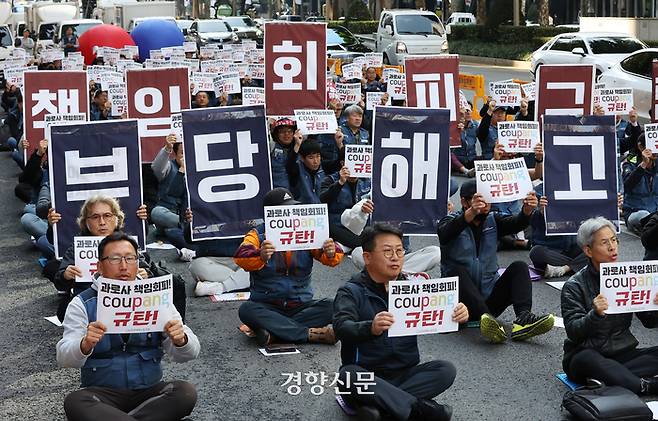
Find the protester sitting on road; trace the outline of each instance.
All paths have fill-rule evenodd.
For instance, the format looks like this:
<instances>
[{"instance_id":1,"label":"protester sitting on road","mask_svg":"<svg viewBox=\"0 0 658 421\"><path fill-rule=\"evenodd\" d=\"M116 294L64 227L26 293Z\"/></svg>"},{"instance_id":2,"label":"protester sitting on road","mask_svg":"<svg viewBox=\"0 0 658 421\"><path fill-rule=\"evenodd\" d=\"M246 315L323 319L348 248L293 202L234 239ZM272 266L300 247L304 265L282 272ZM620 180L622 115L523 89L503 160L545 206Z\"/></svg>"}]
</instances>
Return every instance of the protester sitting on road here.
<instances>
[{"instance_id":1,"label":"protester sitting on road","mask_svg":"<svg viewBox=\"0 0 658 421\"><path fill-rule=\"evenodd\" d=\"M196 256L188 267L193 278L197 281L194 292L196 296L218 295L223 293L250 288L250 277L248 273L234 262L233 257L242 242L242 238L230 238L228 239L216 239L199 241L196 247ZM188 208L185 215L186 219L184 226L185 241L192 244L191 225L193 214Z\"/></svg>"},{"instance_id":2,"label":"protester sitting on road","mask_svg":"<svg viewBox=\"0 0 658 421\"><path fill-rule=\"evenodd\" d=\"M532 232L531 243L532 247L530 251L529 256L535 268L544 272L543 278L552 278L561 277L572 272L577 272L587 265L587 258L577 243L575 237L571 235L545 235L546 229L544 214L545 209L548 205L548 198L543 195L539 201L539 211L532 214L530 223Z\"/></svg>"},{"instance_id":3,"label":"protester sitting on road","mask_svg":"<svg viewBox=\"0 0 658 421\"><path fill-rule=\"evenodd\" d=\"M80 230L79 236L106 236L124 228L125 215L116 199L105 195L94 195L86 200L82 206L77 220ZM83 277L81 269L75 265L75 251L74 244L71 244L65 252L60 262L54 261L48 265L56 267L47 276L54 284L58 291L68 294L72 288L74 294L78 294L90 286L90 282L75 282L77 277ZM48 212L48 218L49 226L47 235L50 243L54 245L53 232L53 226L61 221L62 216L52 207ZM142 205L136 211L136 216L144 221L147 217L146 206ZM140 265L140 275L143 279L148 276L146 270L142 270Z\"/></svg>"},{"instance_id":4,"label":"protester sitting on road","mask_svg":"<svg viewBox=\"0 0 658 421\"><path fill-rule=\"evenodd\" d=\"M618 257L618 239L615 226L604 218L598 217L585 220L578 229L577 240L589 260L588 265L575 274L564 284L561 295L561 306L567 337L564 343L563 367L569 378L576 382L583 384L590 378L601 381L607 386L621 386L637 394L658 394L658 347L637 348L638 342L630 330L633 314L606 314L608 307L608 300L600 292L600 264L616 262ZM658 327L658 311L634 313L646 328ZM652 302L658 305L658 293Z\"/></svg>"},{"instance_id":5,"label":"protester sitting on road","mask_svg":"<svg viewBox=\"0 0 658 421\"><path fill-rule=\"evenodd\" d=\"M151 211L151 219L155 225L177 249L180 260L189 262L195 257L195 247L185 241L182 226L182 219L187 206L187 197L185 185L185 179L184 150L182 142L177 142L176 135L171 134L166 137L164 146L158 153L150 166L159 182L158 193L158 201L156 205ZM168 159L173 152L175 159Z\"/></svg>"},{"instance_id":6,"label":"protester sitting on road","mask_svg":"<svg viewBox=\"0 0 658 421\"><path fill-rule=\"evenodd\" d=\"M301 138L301 132L297 131L296 123L292 120L288 118L282 118L275 121L271 124L270 129L272 140L270 150L271 169L272 175L273 186L289 189L291 185L286 165L295 137Z\"/></svg>"},{"instance_id":7,"label":"protester sitting on road","mask_svg":"<svg viewBox=\"0 0 658 421\"><path fill-rule=\"evenodd\" d=\"M176 362L186 362L199 357L200 344L196 336L188 326L184 325L176 308L170 304L170 320L165 324L163 332L120 334L106 334L107 327L96 319L97 297L99 281L95 280L93 285L72 300L66 312L63 324L64 331L62 339L57 343L57 361L60 366L81 369L81 389L71 393L65 398L64 408L69 421L123 420L179 420L191 413L196 403L197 397L195 386L185 381L162 381L161 361L164 351ZM134 239L121 232L113 232L101 241L98 248L98 271L104 278L126 281L135 281L138 277L138 246Z\"/></svg>"},{"instance_id":8,"label":"protester sitting on road","mask_svg":"<svg viewBox=\"0 0 658 421\"><path fill-rule=\"evenodd\" d=\"M388 309L388 289L390 281L408 279L402 272L405 258L401 231L389 225L378 223L371 227L366 228L362 234L365 268L338 290L334 303L333 323L337 339L341 340L341 367L338 375L342 383L341 390L352 392L345 397L349 404L357 408L358 420L378 420L387 417L397 420L450 420L452 412L451 406L437 403L432 399L446 390L453 384L456 374L456 368L451 362L436 360L419 364L420 360L416 336L393 338L388 336L387 331L395 321ZM360 394L354 381L360 373L374 373L374 385L369 383L368 394ZM469 319L468 310L464 304L458 303L453 311L452 320L458 323L465 323Z\"/></svg>"},{"instance_id":9,"label":"protester sitting on road","mask_svg":"<svg viewBox=\"0 0 658 421\"><path fill-rule=\"evenodd\" d=\"M247 234L234 257L237 264L250 273L250 299L242 304L239 309L239 317L255 334L259 345L263 346L275 342L298 343L312 342L334 344L335 338L333 329L330 325L332 317L332 301L328 299L314 300L310 284L314 258L325 265L333 267L339 264L343 257L343 251L330 239L325 241L322 249L278 252L272 242L264 238L264 226L262 225ZM263 206L278 206L299 204L288 190L276 187L265 195Z\"/></svg>"},{"instance_id":10,"label":"protester sitting on road","mask_svg":"<svg viewBox=\"0 0 658 421\"><path fill-rule=\"evenodd\" d=\"M626 225L629 230L639 235L642 231L642 220L651 213L658 211L658 183L656 177L656 156L650 149L646 148L645 134L643 133L638 137L637 150L638 153L630 153L622 164L622 175L624 186L623 214Z\"/></svg>"},{"instance_id":11,"label":"protester sitting on road","mask_svg":"<svg viewBox=\"0 0 658 421\"><path fill-rule=\"evenodd\" d=\"M343 144L355 145L364 144L370 144L370 134L366 129L362 128L363 118L363 109L357 105L350 105L344 109L343 113L346 118L345 123L341 124L340 128L344 135Z\"/></svg>"},{"instance_id":12,"label":"protester sitting on road","mask_svg":"<svg viewBox=\"0 0 658 421\"><path fill-rule=\"evenodd\" d=\"M554 315L538 316L532 313L532 287L526 262L516 261L510 264L501 275L498 273L497 244L499 237L524 230L528 225L532 214L537 206L537 199L534 192L529 192L523 202L522 210L517 214L505 216L490 211L491 207L477 191L475 180L468 180L462 184L460 191L462 210L450 214L439 221L438 232L442 253L442 276L458 276L460 300L466 304L469 309L471 320L480 320L480 329L483 336L495 343L507 341L507 334L504 328L496 319L508 306L513 305L516 318L513 323L511 336L513 340L524 340L548 332L554 325Z\"/></svg>"},{"instance_id":13,"label":"protester sitting on road","mask_svg":"<svg viewBox=\"0 0 658 421\"><path fill-rule=\"evenodd\" d=\"M441 250L439 246L427 246L415 251L405 251L404 263L402 269L404 273L410 274L429 271L440 265L441 261ZM352 232L356 236L361 236L368 220L374 209L374 203L371 199L371 195L368 194L352 207L344 210L341 216L341 224ZM365 263L363 256L364 248L360 246L352 250L351 255L352 262L360 271L364 269ZM362 241L361 237L358 239Z\"/></svg>"},{"instance_id":14,"label":"protester sitting on road","mask_svg":"<svg viewBox=\"0 0 658 421\"><path fill-rule=\"evenodd\" d=\"M491 100L480 109L481 120L477 130L477 136L480 142L482 151L483 159L490 160L493 158L494 149L498 136L498 131L497 124L506 120L507 107L501 106L496 106L495 100Z\"/></svg>"},{"instance_id":15,"label":"protester sitting on road","mask_svg":"<svg viewBox=\"0 0 658 421\"><path fill-rule=\"evenodd\" d=\"M475 175L474 168L474 161L477 157L476 148L477 135L479 123L472 120L472 111L469 104L469 108L463 108L460 112L460 121L458 124L461 140L461 147L457 148L452 151L457 160L457 163L453 160L453 164L459 164L455 167L454 171L473 177Z\"/></svg>"},{"instance_id":16,"label":"protester sitting on road","mask_svg":"<svg viewBox=\"0 0 658 421\"><path fill-rule=\"evenodd\" d=\"M320 200L328 205L330 236L342 246L349 248L350 250L360 246L361 242L359 236L346 228L341 222L341 216L344 210L351 208L367 194L371 191L371 181L367 178L350 177L349 169L345 166L338 173L325 177L322 183L320 196Z\"/></svg>"},{"instance_id":17,"label":"protester sitting on road","mask_svg":"<svg viewBox=\"0 0 658 421\"><path fill-rule=\"evenodd\" d=\"M325 173L321 166L321 145L315 140L311 138L304 140L300 133L296 133L294 138L295 142L289 152L286 169L289 176L292 189L299 201L303 204L316 204L321 203L320 199L321 187L322 183L325 178Z\"/></svg>"}]
</instances>

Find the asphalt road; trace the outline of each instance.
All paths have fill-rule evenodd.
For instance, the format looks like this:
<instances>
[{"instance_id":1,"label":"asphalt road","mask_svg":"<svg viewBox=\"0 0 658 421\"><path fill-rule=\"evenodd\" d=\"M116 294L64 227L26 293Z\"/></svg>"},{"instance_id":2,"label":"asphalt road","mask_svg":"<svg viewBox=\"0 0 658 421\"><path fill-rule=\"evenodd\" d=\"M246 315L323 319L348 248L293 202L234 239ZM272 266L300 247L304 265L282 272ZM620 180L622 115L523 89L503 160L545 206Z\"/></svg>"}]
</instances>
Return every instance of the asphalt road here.
<instances>
[{"instance_id":1,"label":"asphalt road","mask_svg":"<svg viewBox=\"0 0 658 421\"><path fill-rule=\"evenodd\" d=\"M348 420L335 403L333 389L329 387L319 397L310 393L310 386L304 386L300 395L291 397L281 385L286 379L281 373L300 372L325 372L331 379L340 366L339 345L302 345L300 354L267 358L261 355L253 342L238 332L238 303L213 303L207 298L188 298L188 324L201 339L202 351L199 359L185 364L176 364L168 360L164 364L166 379L184 379L197 384L199 399L192 416L193 420ZM56 313L57 299L53 286L41 276L37 253L18 223L23 205L12 195L19 170L6 153L0 153L0 213L7 216L0 221L0 311L0 364L3 380L0 389L0 420L63 420L64 416L62 403L66 394L79 388L79 370L58 368L55 359L55 345L63 331L42 318ZM522 343L490 344L481 339L477 329L468 329L452 334L421 336L419 342L422 360L445 359L454 363L459 371L453 387L439 397L437 401L449 403L455 408L454 420L560 420L563 416L559 405L566 388L553 377L561 371L562 345L565 336L564 329L556 328L547 334ZM333 297L337 289L357 271L348 258L333 270L317 264L312 275L317 298ZM534 310L538 313L550 312L560 315L559 292L539 280L533 287ZM644 252L637 237L622 233L620 253L622 260L640 260ZM157 259L167 259L171 268L187 280L190 293L193 285L185 264L177 261L174 251L156 251L151 254ZM526 252L504 251L498 255L503 267L516 260L529 261ZM642 345L653 345L656 337L636 322L633 329ZM412 239L412 248L439 242L435 238ZM515 317L509 309L500 319L509 326ZM499 72L482 68L483 72Z\"/></svg>"}]
</instances>

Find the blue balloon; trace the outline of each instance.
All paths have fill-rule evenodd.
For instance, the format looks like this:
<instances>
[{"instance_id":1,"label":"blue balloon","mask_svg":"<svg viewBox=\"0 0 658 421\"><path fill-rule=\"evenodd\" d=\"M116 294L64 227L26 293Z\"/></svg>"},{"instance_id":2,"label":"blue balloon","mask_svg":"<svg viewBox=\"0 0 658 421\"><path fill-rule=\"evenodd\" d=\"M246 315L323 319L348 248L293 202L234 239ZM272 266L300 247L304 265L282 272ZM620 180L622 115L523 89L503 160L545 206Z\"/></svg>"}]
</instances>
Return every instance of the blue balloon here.
<instances>
[{"instance_id":1,"label":"blue balloon","mask_svg":"<svg viewBox=\"0 0 658 421\"><path fill-rule=\"evenodd\" d=\"M150 58L150 50L156 50L164 47L183 46L184 38L182 32L174 22L161 19L149 19L142 22L132 30L131 35L135 43L139 48L139 54L141 61Z\"/></svg>"}]
</instances>

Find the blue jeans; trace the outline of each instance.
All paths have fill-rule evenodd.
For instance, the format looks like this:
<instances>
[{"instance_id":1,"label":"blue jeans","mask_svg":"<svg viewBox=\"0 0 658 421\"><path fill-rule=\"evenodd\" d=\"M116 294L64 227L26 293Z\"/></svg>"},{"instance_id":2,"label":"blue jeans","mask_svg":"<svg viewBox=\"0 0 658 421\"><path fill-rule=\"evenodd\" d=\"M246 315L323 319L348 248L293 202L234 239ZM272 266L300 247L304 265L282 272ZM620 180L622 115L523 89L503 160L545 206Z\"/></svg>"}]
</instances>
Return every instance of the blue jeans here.
<instances>
[{"instance_id":1,"label":"blue jeans","mask_svg":"<svg viewBox=\"0 0 658 421\"><path fill-rule=\"evenodd\" d=\"M46 220L39 218L36 214L32 213L24 213L21 218L21 224L25 232L30 235L36 239L40 238L41 236L45 236L48 228L48 224Z\"/></svg>"},{"instance_id":2,"label":"blue jeans","mask_svg":"<svg viewBox=\"0 0 658 421\"><path fill-rule=\"evenodd\" d=\"M641 220L651 213L646 210L639 210L630 214L626 219L626 224L628 229L634 233L638 235L642 235L642 227Z\"/></svg>"},{"instance_id":3,"label":"blue jeans","mask_svg":"<svg viewBox=\"0 0 658 421\"><path fill-rule=\"evenodd\" d=\"M49 260L55 258L55 252L54 247L48 240L46 234L37 239L36 244L37 249L41 252L44 257Z\"/></svg>"},{"instance_id":4,"label":"blue jeans","mask_svg":"<svg viewBox=\"0 0 658 421\"><path fill-rule=\"evenodd\" d=\"M7 145L13 149L12 153L11 154L12 159L14 160L21 169L24 169L24 159L23 157L24 155L22 150L18 149L18 142L14 137L10 137L7 141Z\"/></svg>"},{"instance_id":5,"label":"blue jeans","mask_svg":"<svg viewBox=\"0 0 658 421\"><path fill-rule=\"evenodd\" d=\"M162 229L173 228L179 228L180 217L179 215L166 208L162 206L155 206L151 212L151 219L156 226L157 227Z\"/></svg>"}]
</instances>

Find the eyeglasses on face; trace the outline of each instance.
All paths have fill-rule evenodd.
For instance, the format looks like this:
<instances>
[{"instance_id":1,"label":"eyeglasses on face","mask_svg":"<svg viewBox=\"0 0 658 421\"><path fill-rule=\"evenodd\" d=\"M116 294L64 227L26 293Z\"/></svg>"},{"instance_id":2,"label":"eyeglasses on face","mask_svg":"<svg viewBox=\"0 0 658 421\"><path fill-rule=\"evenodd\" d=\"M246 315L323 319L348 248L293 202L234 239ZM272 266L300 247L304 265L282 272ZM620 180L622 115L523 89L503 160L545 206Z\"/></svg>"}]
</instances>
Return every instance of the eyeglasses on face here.
<instances>
[{"instance_id":1,"label":"eyeglasses on face","mask_svg":"<svg viewBox=\"0 0 658 421\"><path fill-rule=\"evenodd\" d=\"M135 255L122 256L116 255L110 255L112 256L107 256L102 258L101 261L107 260L110 264L114 265L118 265L120 264L122 260L126 262L125 263L130 265L134 264L138 261L138 257Z\"/></svg>"},{"instance_id":2,"label":"eyeglasses on face","mask_svg":"<svg viewBox=\"0 0 658 421\"><path fill-rule=\"evenodd\" d=\"M106 221L113 217L117 216L116 215L112 213L105 213L101 214L93 214L87 217L87 220L91 220L95 222L99 222L101 218Z\"/></svg>"}]
</instances>

